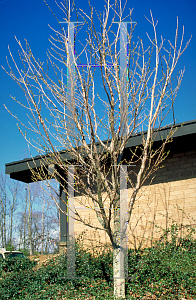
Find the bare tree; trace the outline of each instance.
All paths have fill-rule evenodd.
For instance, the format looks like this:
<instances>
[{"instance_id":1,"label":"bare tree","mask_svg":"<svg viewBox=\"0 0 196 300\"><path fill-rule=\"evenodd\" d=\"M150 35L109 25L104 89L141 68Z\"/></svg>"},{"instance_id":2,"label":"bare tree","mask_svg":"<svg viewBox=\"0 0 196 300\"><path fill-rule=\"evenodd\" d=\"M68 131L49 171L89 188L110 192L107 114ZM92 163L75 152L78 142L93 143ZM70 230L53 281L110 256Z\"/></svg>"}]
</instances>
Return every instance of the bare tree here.
<instances>
[{"instance_id":1,"label":"bare tree","mask_svg":"<svg viewBox=\"0 0 196 300\"><path fill-rule=\"evenodd\" d=\"M43 256L44 248L44 234L45 228L44 224L45 218L45 203L46 205L45 200L44 193L42 193L42 244L41 253Z\"/></svg>"},{"instance_id":2,"label":"bare tree","mask_svg":"<svg viewBox=\"0 0 196 300\"><path fill-rule=\"evenodd\" d=\"M125 276L119 277L120 248L120 181L119 174L122 163L131 166L135 163L136 167L128 178L132 191L127 207L128 211L127 223L130 223L133 207L139 191L147 179L153 180L153 174L159 167L167 155L164 148L170 140L175 130L172 126L167 136L158 149L152 147L166 116L171 112L176 95L181 83L184 71L174 72L179 59L189 43L189 40L183 48L184 29L179 43L178 19L174 42L170 42L167 50L163 37L159 40L156 29L157 25L151 12L149 21L152 26L154 33L153 38L148 35L149 43L146 47L141 39L134 41L134 30L135 26L132 20L132 10L124 17L125 7L121 7L121 0L112 2L108 0L102 14L95 14L92 6L89 14L79 9L78 16L83 19L83 24L71 22L72 7L62 3L57 6L64 12L64 25L58 21L60 26L60 31L52 29L55 36L51 38L52 50L47 53L54 75L49 67L45 70L43 64L33 56L30 46L26 43L26 48L17 40L20 50L21 61L25 68L21 70L9 49L10 55L17 73L15 74L11 65L9 74L24 91L27 103L21 103L15 99L23 108L27 109L29 118L28 124L24 123L15 116L18 122L27 129L38 135L38 141L32 141L20 130L30 146L35 147L45 161L45 165L55 165L53 177L59 181L63 190L67 191L67 167L70 163L75 165L75 179L79 187L78 192L90 198L100 224L97 228L104 231L108 234L113 250L114 295L118 298L125 297ZM139 132L143 132L141 145L129 151L129 160L125 160L124 152L127 142ZM82 41L79 54L74 47L74 40L82 30L87 32ZM75 218L91 227L95 227L93 223L81 218L80 212L75 210ZM47 178L42 171L35 174L36 180L43 180ZM68 159L64 160L61 149L65 149ZM128 31L125 21L129 17L130 27ZM100 33L97 28L97 21L100 21Z\"/></svg>"},{"instance_id":3,"label":"bare tree","mask_svg":"<svg viewBox=\"0 0 196 300\"><path fill-rule=\"evenodd\" d=\"M11 196L8 202L9 203L10 221L10 229L9 240L12 245L13 229L13 223L14 212L16 211L18 203L18 198L20 190L20 185L18 181L13 181L13 179L10 183L9 181L9 185L8 185Z\"/></svg>"},{"instance_id":4,"label":"bare tree","mask_svg":"<svg viewBox=\"0 0 196 300\"><path fill-rule=\"evenodd\" d=\"M20 194L20 200L21 198L20 205L20 211L17 212L17 221L18 219L17 226L17 230L19 233L19 241L18 246L19 244L19 249L25 251L27 246L27 242L28 238L27 233L27 216L28 198L28 192L26 187L25 190L25 195L23 195L22 191Z\"/></svg>"},{"instance_id":5,"label":"bare tree","mask_svg":"<svg viewBox=\"0 0 196 300\"><path fill-rule=\"evenodd\" d=\"M0 220L1 232L1 242L3 247L5 247L9 245L13 245L13 236L14 224L13 220L14 218L14 214L17 208L18 196L20 185L20 183L9 179L2 171L0 174L0 212L1 216Z\"/></svg>"},{"instance_id":6,"label":"bare tree","mask_svg":"<svg viewBox=\"0 0 196 300\"><path fill-rule=\"evenodd\" d=\"M32 199L30 190L30 186L28 184L28 219L27 223L28 227L28 232L29 248L29 253L31 257L33 254L33 248L32 231Z\"/></svg>"},{"instance_id":7,"label":"bare tree","mask_svg":"<svg viewBox=\"0 0 196 300\"><path fill-rule=\"evenodd\" d=\"M6 224L7 206L8 199L7 190L7 177L1 171L0 176L0 211L1 217L0 221L1 231L1 241L2 247L6 247L7 239Z\"/></svg>"},{"instance_id":8,"label":"bare tree","mask_svg":"<svg viewBox=\"0 0 196 300\"><path fill-rule=\"evenodd\" d=\"M15 236L14 236L16 240L18 240L19 249L25 251L28 249L31 256L35 251L40 252L47 252L48 247L48 243L54 238L54 232L57 231L57 224L58 222L55 216L55 211L56 205L54 208L51 204L51 201L43 192L40 188L39 184L32 185L28 185L25 189L25 195L20 192L20 208L17 213L17 217L13 218L13 222L17 225L17 231ZM40 202L42 205L42 210L40 210Z\"/></svg>"}]
</instances>

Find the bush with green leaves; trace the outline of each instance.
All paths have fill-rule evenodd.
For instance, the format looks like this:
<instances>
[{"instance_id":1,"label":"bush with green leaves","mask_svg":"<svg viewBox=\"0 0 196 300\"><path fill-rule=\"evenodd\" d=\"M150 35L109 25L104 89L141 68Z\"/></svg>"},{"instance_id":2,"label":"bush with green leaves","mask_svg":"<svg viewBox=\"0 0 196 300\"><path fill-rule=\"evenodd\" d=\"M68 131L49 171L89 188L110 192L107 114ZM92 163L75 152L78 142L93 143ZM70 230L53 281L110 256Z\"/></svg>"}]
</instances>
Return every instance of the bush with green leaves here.
<instances>
[{"instance_id":1,"label":"bush with green leaves","mask_svg":"<svg viewBox=\"0 0 196 300\"><path fill-rule=\"evenodd\" d=\"M149 297L153 295L160 299L181 299L183 295L189 295L196 296L196 240L193 239L193 235L194 231L193 228L189 230L187 236L183 237L179 237L179 231L181 226L174 222L168 230L170 233L170 240L166 234L165 236L158 241L154 243L153 247L148 248L134 252L130 250L129 261L129 279L127 284L127 288L132 296L134 295L133 299L138 299L143 296L148 294Z\"/></svg>"},{"instance_id":2,"label":"bush with green leaves","mask_svg":"<svg viewBox=\"0 0 196 300\"><path fill-rule=\"evenodd\" d=\"M31 261L29 258L25 257L19 257L9 258L9 257L5 259L0 261L0 274L2 274L2 272L12 272L16 273L21 271L24 270L29 270L33 268L36 264L36 262L35 261Z\"/></svg>"}]
</instances>

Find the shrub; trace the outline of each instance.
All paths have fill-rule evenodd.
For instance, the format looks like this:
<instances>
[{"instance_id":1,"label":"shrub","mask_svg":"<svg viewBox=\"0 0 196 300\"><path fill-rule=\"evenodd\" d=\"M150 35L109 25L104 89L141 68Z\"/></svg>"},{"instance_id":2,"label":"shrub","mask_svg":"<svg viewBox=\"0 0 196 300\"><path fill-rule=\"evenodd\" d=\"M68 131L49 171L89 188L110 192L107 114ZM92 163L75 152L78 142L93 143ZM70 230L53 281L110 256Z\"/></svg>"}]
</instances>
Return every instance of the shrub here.
<instances>
[{"instance_id":1,"label":"shrub","mask_svg":"<svg viewBox=\"0 0 196 300\"><path fill-rule=\"evenodd\" d=\"M12 272L16 273L21 271L24 270L29 270L33 268L35 266L36 262L29 259L25 257L26 258L22 258L16 257L18 258L9 258L0 261L0 270L6 272Z\"/></svg>"}]
</instances>

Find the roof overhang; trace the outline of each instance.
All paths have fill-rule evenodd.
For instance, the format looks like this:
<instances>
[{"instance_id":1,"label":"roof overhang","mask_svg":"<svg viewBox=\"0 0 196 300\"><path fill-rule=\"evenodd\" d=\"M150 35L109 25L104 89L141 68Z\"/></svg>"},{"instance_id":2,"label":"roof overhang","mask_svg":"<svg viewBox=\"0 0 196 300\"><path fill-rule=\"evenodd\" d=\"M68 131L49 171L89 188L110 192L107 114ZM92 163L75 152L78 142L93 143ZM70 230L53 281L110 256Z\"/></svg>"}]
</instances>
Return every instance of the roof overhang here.
<instances>
[{"instance_id":1,"label":"roof overhang","mask_svg":"<svg viewBox=\"0 0 196 300\"><path fill-rule=\"evenodd\" d=\"M45 169L46 177L50 178L50 174L52 173L52 168L54 167L53 163L46 163L49 159L50 156L44 155L46 156L36 156L33 158L27 158L22 160L9 163L5 164L5 173L10 175L10 178L21 181L27 183L33 182L32 173L31 169L34 170L43 168ZM183 138L187 137L186 142L195 143L196 131L196 120L180 123L175 125L176 130L172 137L173 139L172 146L173 150L175 148L179 151L179 145L184 143L180 143L185 139ZM146 137L146 132L142 132L130 138L127 143L125 148L130 148L138 146L142 144L142 140L145 135ZM160 129L158 132L154 141L156 144L166 139L170 131L172 126L167 126ZM60 151L59 153L61 157L62 161L71 161L72 159L70 154L65 151Z\"/></svg>"}]
</instances>

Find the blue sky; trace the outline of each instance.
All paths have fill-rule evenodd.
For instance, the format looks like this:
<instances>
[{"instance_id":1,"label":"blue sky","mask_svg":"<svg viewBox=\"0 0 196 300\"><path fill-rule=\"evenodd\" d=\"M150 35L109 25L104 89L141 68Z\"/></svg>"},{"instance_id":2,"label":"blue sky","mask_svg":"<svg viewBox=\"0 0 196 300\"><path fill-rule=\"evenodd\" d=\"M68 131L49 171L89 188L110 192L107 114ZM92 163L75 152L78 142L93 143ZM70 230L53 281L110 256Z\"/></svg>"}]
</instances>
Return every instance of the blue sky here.
<instances>
[{"instance_id":1,"label":"blue sky","mask_svg":"<svg viewBox=\"0 0 196 300\"><path fill-rule=\"evenodd\" d=\"M177 122L181 122L196 119L196 102L195 93L196 71L196 4L196 0L127 0L127 8L134 8L132 17L137 23L135 34L146 40L146 31L152 34L152 29L149 23L145 19L144 15L149 17L151 8L154 18L159 21L157 29L159 37L161 34L166 39L174 40L176 25L176 18L178 15L179 21L179 31L182 32L182 26L185 25L185 42L192 36L190 45L181 58L179 62L178 68L183 68L185 65L185 73L182 84L175 102L175 115ZM1 43L0 52L0 64L7 68L6 55L9 59L8 44L17 63L19 62L18 47L14 37L15 36L25 45L24 38L28 40L35 58L39 57L42 61L46 60L46 52L50 45L48 39L52 30L48 27L48 23L58 30L58 25L54 17L42 0L0 0L0 39ZM18 130L15 119L4 109L3 104L5 104L15 113L19 116L23 117L21 108L9 97L11 95L20 99L24 99L23 93L14 81L0 68L0 142L1 146L0 165L0 170L4 170L5 163L19 160L29 156L27 144ZM56 6L54 0L47 0L59 19L63 18L63 14ZM88 12L88 0L81 1L76 0L76 7ZM104 0L91 1L92 6L95 6L98 11L103 11Z\"/></svg>"}]
</instances>

